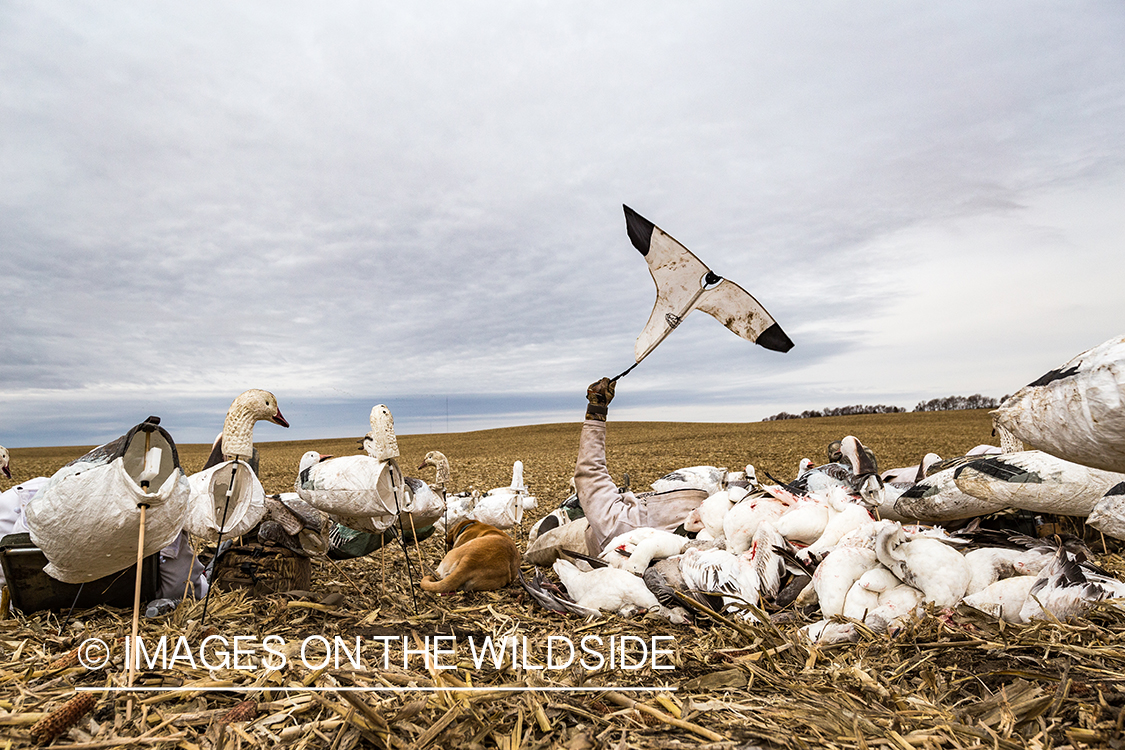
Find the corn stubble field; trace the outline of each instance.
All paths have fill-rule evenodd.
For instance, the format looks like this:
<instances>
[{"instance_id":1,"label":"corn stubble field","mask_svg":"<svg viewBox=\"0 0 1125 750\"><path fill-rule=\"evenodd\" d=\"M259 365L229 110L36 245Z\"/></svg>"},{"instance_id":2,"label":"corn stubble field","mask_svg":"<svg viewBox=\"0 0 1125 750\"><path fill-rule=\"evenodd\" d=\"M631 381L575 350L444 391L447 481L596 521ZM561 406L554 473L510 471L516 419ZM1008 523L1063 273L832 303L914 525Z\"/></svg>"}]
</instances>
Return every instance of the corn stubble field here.
<instances>
[{"instance_id":1,"label":"corn stubble field","mask_svg":"<svg viewBox=\"0 0 1125 750\"><path fill-rule=\"evenodd\" d=\"M497 592L435 596L411 587L404 552L396 546L355 561L313 563L313 592L256 596L227 591L212 597L205 624L200 603L186 603L166 617L142 621L142 638L184 635L197 644L207 626L226 636L279 634L290 644L310 635L423 639L440 634L457 637L459 670L429 670L422 659L386 665L371 652L362 669L309 669L295 662L278 671L192 668L146 671L137 682L149 686L199 685L199 692L145 695L127 721L123 696L103 695L92 713L56 745L110 747L147 733L138 744L206 748L302 743L305 747L636 748L721 747L959 748L1121 747L1125 720L1125 619L1117 608L1101 606L1079 622L1005 626L961 608L951 620L928 615L896 638L869 633L859 643L827 647L806 644L796 632L802 617L783 625L729 621L678 627L649 617L632 621L609 615L591 622L537 608L517 584ZM608 466L617 480L627 471L637 491L671 470L690 465L755 466L759 476L791 480L802 457L822 463L827 443L852 433L875 452L881 469L915 464L926 451L949 457L993 440L986 410L836 417L749 424L613 423L608 426ZM73 695L75 686L123 685L124 661L119 655L103 670L89 672L65 661L82 639L96 635L108 641L129 634L129 611L103 608L77 613L61 632L58 618L40 613L0 623L0 729L14 747L30 745L29 723ZM577 423L398 438L405 473L431 481L432 470L415 470L427 450L440 450L450 459L453 492L509 485L513 461L523 461L525 483L540 505L524 517L524 529L568 496L580 427ZM671 636L673 669L541 670L548 635ZM308 450L347 456L359 449L356 436L329 441L260 443L262 480L267 492L291 491L299 457ZM283 693L270 687L468 687L654 687L653 692L396 692ZM477 668L463 651L465 638L526 636L530 661ZM13 482L52 472L85 449L44 448L12 450ZM432 538L408 553L413 580L436 566L445 550ZM201 468L210 446L182 445L180 458L188 474ZM262 688L242 695L207 691L216 685ZM226 715L244 698L251 722ZM1100 562L1119 572L1122 559L1111 553Z\"/></svg>"}]
</instances>

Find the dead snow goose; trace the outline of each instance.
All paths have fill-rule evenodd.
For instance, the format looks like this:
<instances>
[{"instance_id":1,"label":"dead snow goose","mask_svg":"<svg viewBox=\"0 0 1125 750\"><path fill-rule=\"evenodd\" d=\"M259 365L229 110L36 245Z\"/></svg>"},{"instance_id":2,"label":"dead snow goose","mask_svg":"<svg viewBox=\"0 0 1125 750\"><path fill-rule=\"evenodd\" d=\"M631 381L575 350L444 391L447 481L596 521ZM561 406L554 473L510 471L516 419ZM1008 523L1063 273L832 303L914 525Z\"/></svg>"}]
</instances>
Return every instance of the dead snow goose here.
<instances>
[{"instance_id":1,"label":"dead snow goose","mask_svg":"<svg viewBox=\"0 0 1125 750\"><path fill-rule=\"evenodd\" d=\"M926 601L945 609L953 607L963 598L971 578L971 571L962 554L938 539L919 536L907 541L902 526L883 528L876 539L875 553L879 561L893 572L905 583L923 592Z\"/></svg>"},{"instance_id":2,"label":"dead snow goose","mask_svg":"<svg viewBox=\"0 0 1125 750\"><path fill-rule=\"evenodd\" d=\"M1020 612L1020 618L1024 622L1040 619L1056 618L1060 620L1082 614L1099 601L1125 597L1125 583L1081 560L1061 546L1053 560L1041 570L1030 590Z\"/></svg>"},{"instance_id":3,"label":"dead snow goose","mask_svg":"<svg viewBox=\"0 0 1125 750\"><path fill-rule=\"evenodd\" d=\"M681 554L690 541L687 537L663 530L650 527L641 527L621 534L608 542L600 557L611 566L623 569L638 575L642 574L653 560L666 558Z\"/></svg>"}]
</instances>

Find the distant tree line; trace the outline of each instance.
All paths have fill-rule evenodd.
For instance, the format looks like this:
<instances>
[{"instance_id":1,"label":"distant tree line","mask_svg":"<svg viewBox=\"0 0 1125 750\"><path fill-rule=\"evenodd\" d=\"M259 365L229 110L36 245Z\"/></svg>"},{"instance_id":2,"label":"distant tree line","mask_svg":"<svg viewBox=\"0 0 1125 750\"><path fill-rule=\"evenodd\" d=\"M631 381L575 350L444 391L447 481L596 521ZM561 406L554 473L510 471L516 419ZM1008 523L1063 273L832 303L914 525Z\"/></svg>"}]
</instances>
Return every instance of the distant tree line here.
<instances>
[{"instance_id":1,"label":"distant tree line","mask_svg":"<svg viewBox=\"0 0 1125 750\"><path fill-rule=\"evenodd\" d=\"M805 410L798 414L783 412L765 418L761 421L773 421L832 416L843 416L863 414L903 413L907 411L904 407L880 405L856 405L818 410ZM957 410L969 409L996 408L1008 396L998 399L976 394L970 396L948 396L918 403L912 411L919 412Z\"/></svg>"},{"instance_id":2,"label":"distant tree line","mask_svg":"<svg viewBox=\"0 0 1125 750\"><path fill-rule=\"evenodd\" d=\"M767 417L761 421L772 421L831 416L843 416L863 414L905 413L905 408L880 404L878 405L855 405L833 408L826 408L822 410L806 410L798 414L791 414L784 411L772 416Z\"/></svg>"},{"instance_id":3,"label":"distant tree line","mask_svg":"<svg viewBox=\"0 0 1125 750\"><path fill-rule=\"evenodd\" d=\"M975 394L967 397L961 396L951 396L919 402L912 411L919 412L940 411L987 408L992 409L997 408L1001 400L979 394Z\"/></svg>"}]
</instances>

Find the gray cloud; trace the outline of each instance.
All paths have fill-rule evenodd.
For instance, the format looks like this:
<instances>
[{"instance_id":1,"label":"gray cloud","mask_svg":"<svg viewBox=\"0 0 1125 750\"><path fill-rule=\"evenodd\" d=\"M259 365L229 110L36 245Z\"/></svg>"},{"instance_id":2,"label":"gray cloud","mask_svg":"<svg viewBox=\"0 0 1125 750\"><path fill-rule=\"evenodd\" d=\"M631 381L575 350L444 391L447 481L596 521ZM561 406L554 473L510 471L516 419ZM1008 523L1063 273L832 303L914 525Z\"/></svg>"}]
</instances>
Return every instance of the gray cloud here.
<instances>
[{"instance_id":1,"label":"gray cloud","mask_svg":"<svg viewBox=\"0 0 1125 750\"><path fill-rule=\"evenodd\" d=\"M699 313L622 383L622 413L632 418L758 418L777 411L876 401L904 405L955 392L1007 392L1115 332L1125 304L1107 287L1125 263L1107 243L1121 232L1125 99L1124 11L1112 4L959 3L907 8L882 5L704 6L440 4L418 9L391 4L141 6L11 4L0 10L0 240L7 259L0 280L6 355L0 363L0 442L9 445L98 442L161 408L179 418L177 440L210 440L230 399L246 387L269 387L301 417L283 438L349 434L345 411L362 427L373 403L391 404L401 430L426 431L452 429L568 419L589 380L625 369L655 293L643 262L625 237L620 205L627 202L759 298L798 344L785 357L748 346Z\"/></svg>"}]
</instances>

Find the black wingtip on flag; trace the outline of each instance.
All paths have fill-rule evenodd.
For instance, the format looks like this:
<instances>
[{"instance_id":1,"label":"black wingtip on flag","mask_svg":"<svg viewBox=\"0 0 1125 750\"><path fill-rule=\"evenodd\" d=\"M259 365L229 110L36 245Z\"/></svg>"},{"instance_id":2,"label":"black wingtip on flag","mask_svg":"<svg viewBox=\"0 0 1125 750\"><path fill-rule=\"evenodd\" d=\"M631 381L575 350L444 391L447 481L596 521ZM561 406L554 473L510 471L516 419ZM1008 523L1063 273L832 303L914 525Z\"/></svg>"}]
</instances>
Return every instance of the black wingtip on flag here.
<instances>
[{"instance_id":1,"label":"black wingtip on flag","mask_svg":"<svg viewBox=\"0 0 1125 750\"><path fill-rule=\"evenodd\" d=\"M770 350L788 352L793 346L793 342L756 299L738 285L715 274L683 245L628 207L623 206L629 239L645 259L657 288L657 298L651 315L635 346L635 359L638 364L667 337L693 309L699 309L711 315L737 335Z\"/></svg>"}]
</instances>

